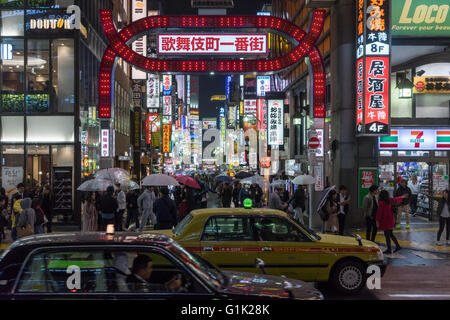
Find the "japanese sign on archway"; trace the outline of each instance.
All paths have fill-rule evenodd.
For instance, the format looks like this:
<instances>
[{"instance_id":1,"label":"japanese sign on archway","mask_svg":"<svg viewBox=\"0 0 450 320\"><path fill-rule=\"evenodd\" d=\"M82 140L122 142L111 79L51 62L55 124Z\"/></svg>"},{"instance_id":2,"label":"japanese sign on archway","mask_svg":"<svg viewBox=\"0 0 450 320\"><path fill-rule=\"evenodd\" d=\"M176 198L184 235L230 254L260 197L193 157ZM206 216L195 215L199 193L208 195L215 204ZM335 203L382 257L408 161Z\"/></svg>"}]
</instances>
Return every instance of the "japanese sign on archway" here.
<instances>
[{"instance_id":1,"label":"japanese sign on archway","mask_svg":"<svg viewBox=\"0 0 450 320\"><path fill-rule=\"evenodd\" d=\"M114 26L111 10L100 10L100 17L105 35L109 42L101 63L99 79L99 118L111 118L111 89L114 64L116 58L120 57L132 65L147 72L188 73L217 72L226 73L249 73L268 74L287 69L308 55L313 71L313 91L314 117L325 117L326 104L325 83L325 70L322 57L315 44L322 32L325 19L325 10L315 10L307 33L287 20L270 16L151 16L135 21L118 32ZM196 30L204 28L208 30L217 29L217 33L207 34L182 33L159 34L158 49L158 55L165 55L165 59L158 59L146 57L132 50L127 44L131 39L150 30L159 28L164 30L171 29ZM267 33L260 32L251 34L239 33L222 33L227 29L231 30L248 29L266 30L271 29L278 33L282 33L293 39L298 45L291 51L281 56L268 59L247 59L241 60L242 53L257 55L267 53ZM187 55L188 59L167 58L167 55ZM188 56L193 54L204 56L208 55L208 59L193 59ZM233 55L231 59L223 59L223 55Z\"/></svg>"}]
</instances>

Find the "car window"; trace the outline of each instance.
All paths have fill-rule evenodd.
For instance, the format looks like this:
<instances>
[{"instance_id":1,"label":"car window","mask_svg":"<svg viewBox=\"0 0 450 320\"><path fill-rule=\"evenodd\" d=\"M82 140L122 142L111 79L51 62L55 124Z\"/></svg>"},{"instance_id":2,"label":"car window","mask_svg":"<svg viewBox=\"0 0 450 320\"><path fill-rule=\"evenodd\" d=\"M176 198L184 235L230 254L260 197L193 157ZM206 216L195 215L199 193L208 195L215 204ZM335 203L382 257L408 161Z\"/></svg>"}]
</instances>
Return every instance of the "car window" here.
<instances>
[{"instance_id":1,"label":"car window","mask_svg":"<svg viewBox=\"0 0 450 320\"><path fill-rule=\"evenodd\" d=\"M259 241L277 241L300 242L306 242L311 240L294 225L285 219L277 217L259 217L255 219L254 227L256 231Z\"/></svg>"},{"instance_id":2,"label":"car window","mask_svg":"<svg viewBox=\"0 0 450 320\"><path fill-rule=\"evenodd\" d=\"M36 254L31 257L26 265L19 281L18 286L16 291L20 293L31 293L35 292L44 293L59 293L82 292L88 293L95 292L108 292L108 287L107 280L113 272L113 260L106 252L99 250L94 251L75 251L45 252Z\"/></svg>"},{"instance_id":3,"label":"car window","mask_svg":"<svg viewBox=\"0 0 450 320\"><path fill-rule=\"evenodd\" d=\"M253 241L255 240L249 219L246 217L211 217L205 225L201 240L204 241Z\"/></svg>"},{"instance_id":4,"label":"car window","mask_svg":"<svg viewBox=\"0 0 450 320\"><path fill-rule=\"evenodd\" d=\"M134 250L106 250L67 251L39 253L31 257L22 274L16 292L21 293L140 293L146 292L150 293L169 292L203 292L204 288L197 283L178 265L161 253L149 250L138 252ZM133 264L138 256L146 262L146 268L150 263L150 269L142 273L142 264ZM175 288L171 285L173 280L178 277L180 286Z\"/></svg>"}]
</instances>

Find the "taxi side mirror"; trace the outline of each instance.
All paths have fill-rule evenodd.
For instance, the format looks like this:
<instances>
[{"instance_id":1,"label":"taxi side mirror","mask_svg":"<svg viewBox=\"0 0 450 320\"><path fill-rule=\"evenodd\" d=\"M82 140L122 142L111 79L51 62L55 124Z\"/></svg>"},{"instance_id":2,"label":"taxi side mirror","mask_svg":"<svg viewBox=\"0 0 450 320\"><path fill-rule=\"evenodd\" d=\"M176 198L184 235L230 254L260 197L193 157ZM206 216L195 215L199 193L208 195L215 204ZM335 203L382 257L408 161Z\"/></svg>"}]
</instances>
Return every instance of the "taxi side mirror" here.
<instances>
[{"instance_id":1,"label":"taxi side mirror","mask_svg":"<svg viewBox=\"0 0 450 320\"><path fill-rule=\"evenodd\" d=\"M261 269L262 273L265 274L266 274L264 267L265 267L265 264L263 260L259 258L256 258L255 261L255 266L257 269Z\"/></svg>"}]
</instances>

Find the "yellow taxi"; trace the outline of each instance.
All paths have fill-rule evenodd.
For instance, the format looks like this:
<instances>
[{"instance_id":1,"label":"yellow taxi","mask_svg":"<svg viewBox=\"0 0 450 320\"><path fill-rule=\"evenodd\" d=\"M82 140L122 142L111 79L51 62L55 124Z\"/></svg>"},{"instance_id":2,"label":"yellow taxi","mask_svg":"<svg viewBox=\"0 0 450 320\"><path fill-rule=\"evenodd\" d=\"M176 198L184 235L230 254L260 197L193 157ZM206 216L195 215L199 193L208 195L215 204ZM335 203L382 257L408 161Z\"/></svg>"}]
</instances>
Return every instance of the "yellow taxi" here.
<instances>
[{"instance_id":1,"label":"yellow taxi","mask_svg":"<svg viewBox=\"0 0 450 320\"><path fill-rule=\"evenodd\" d=\"M285 212L271 209L219 208L197 209L187 215L173 230L159 230L158 233L163 233L171 237L186 249L197 254L222 269L246 272L262 273L255 262L259 257L264 263L264 270L269 274L313 282L321 282L330 281L339 291L347 293L356 293L364 287L369 274L367 268L371 265L379 265L382 277L386 268L382 251L374 242L363 240L358 236L354 237L318 234L311 230L294 222Z\"/></svg>"}]
</instances>

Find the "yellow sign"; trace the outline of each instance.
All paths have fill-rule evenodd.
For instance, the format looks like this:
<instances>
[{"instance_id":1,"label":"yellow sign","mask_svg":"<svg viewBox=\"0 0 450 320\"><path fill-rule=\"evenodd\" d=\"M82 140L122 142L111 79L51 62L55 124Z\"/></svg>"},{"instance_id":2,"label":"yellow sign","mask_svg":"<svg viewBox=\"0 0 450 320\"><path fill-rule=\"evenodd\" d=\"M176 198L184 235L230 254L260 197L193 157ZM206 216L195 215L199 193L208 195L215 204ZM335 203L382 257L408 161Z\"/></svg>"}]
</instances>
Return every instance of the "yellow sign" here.
<instances>
[{"instance_id":1,"label":"yellow sign","mask_svg":"<svg viewBox=\"0 0 450 320\"><path fill-rule=\"evenodd\" d=\"M170 153L170 149L171 125L167 124L164 124L163 127L163 153Z\"/></svg>"},{"instance_id":2,"label":"yellow sign","mask_svg":"<svg viewBox=\"0 0 450 320\"><path fill-rule=\"evenodd\" d=\"M440 76L434 77L414 77L414 84L413 93L418 94L446 94L450 93L450 77Z\"/></svg>"},{"instance_id":3,"label":"yellow sign","mask_svg":"<svg viewBox=\"0 0 450 320\"><path fill-rule=\"evenodd\" d=\"M224 101L226 100L226 96L224 95L213 95L210 100L211 101Z\"/></svg>"}]
</instances>

